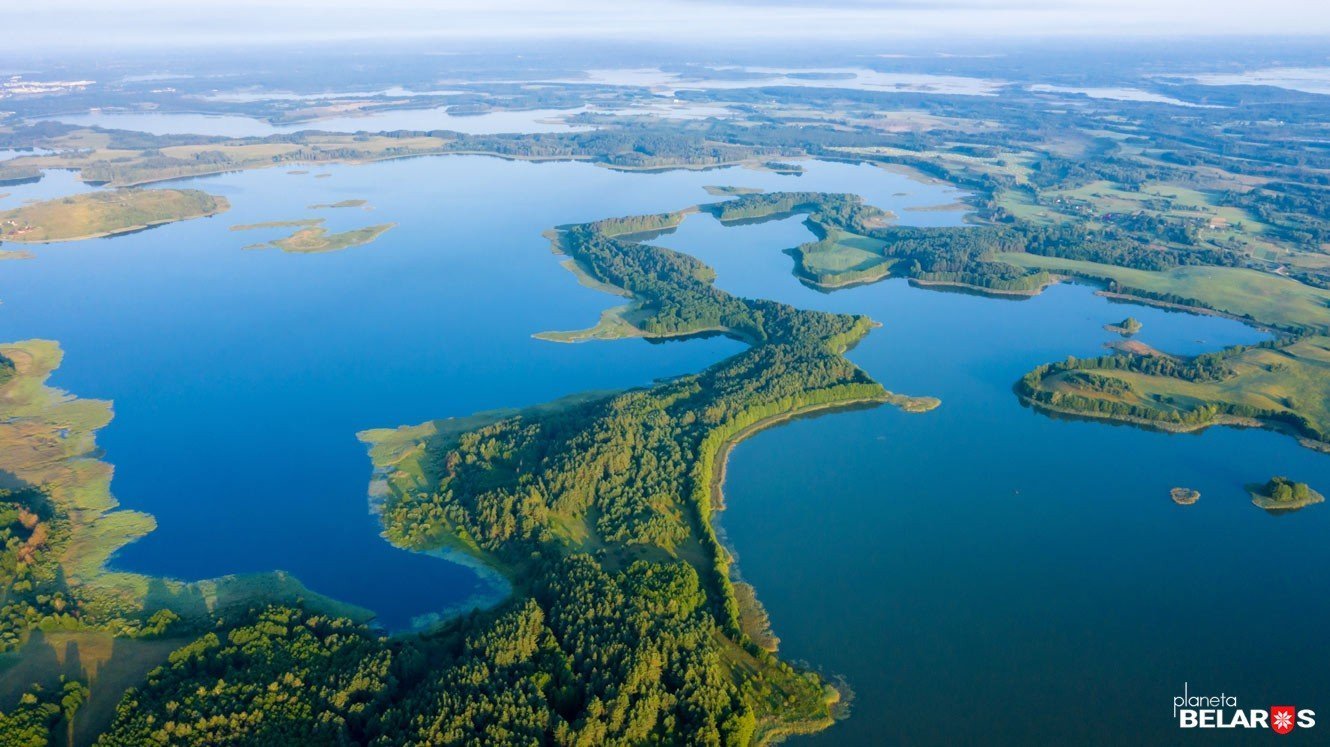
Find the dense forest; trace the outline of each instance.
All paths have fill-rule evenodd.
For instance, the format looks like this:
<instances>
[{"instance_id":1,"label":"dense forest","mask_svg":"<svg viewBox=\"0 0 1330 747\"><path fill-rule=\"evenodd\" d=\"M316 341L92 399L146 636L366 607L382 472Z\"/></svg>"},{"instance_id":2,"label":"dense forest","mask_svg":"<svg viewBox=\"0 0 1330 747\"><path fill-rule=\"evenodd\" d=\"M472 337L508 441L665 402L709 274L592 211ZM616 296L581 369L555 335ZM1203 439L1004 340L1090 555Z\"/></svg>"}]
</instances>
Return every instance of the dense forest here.
<instances>
[{"instance_id":1,"label":"dense forest","mask_svg":"<svg viewBox=\"0 0 1330 747\"><path fill-rule=\"evenodd\" d=\"M748 744L829 724L833 694L817 676L794 669L751 639L731 582L730 559L711 528L717 454L749 429L807 409L886 399L888 393L840 354L868 331L870 320L732 296L714 287L712 269L689 255L642 242L680 223L688 210L561 226L556 245L591 277L629 293L640 308L632 322L654 337L720 332L744 340L749 349L704 371L631 391L533 408L418 442L416 480L396 480L381 515L388 538L405 548L464 550L500 570L513 582L514 596L498 608L457 618L426 634L394 636L296 604L232 610L182 631L168 610L118 620L86 611L55 560L71 541L70 517L38 486L0 491L0 651L16 648L34 630L103 628L123 637L188 632L194 639L127 695L103 744ZM796 192L744 195L701 208L728 224L802 214L819 239L791 253L837 252L844 233L883 261L868 268L796 271L820 283L879 279L885 274L1001 292L1034 292L1055 278L1050 272L999 260L997 254L1024 254L1160 273L1190 267L1245 267L1317 288L1330 288L1330 266L1322 261L1330 235L1330 152L1322 144L1327 98L1265 87L1222 87L1169 83L1166 94L1201 107L1049 97L1012 87L1001 96L954 96L795 86L673 92L678 101L729 106L744 117L677 120L585 113L572 120L594 130L524 134L471 135L445 130L344 134L305 132L260 138L155 135L13 120L0 129L0 147L47 150L0 163L0 184L38 180L44 168L73 168L89 183L128 184L278 164L360 161L434 154L485 153L507 158L575 159L619 169L701 168L742 162L793 172L805 157L910 168L965 190L973 224L948 228L905 227L854 195ZM1120 354L1051 363L1028 373L1015 387L1025 400L1054 410L1188 428L1235 418L1263 420L1319 442L1330 435L1297 412L1224 401L1205 402L1141 391L1116 371L1179 384L1231 384L1243 347L1192 357ZM43 744L87 696L73 680L58 689L34 690L0 717L0 744ZM604 89L494 83L451 98L454 114L549 106L581 107ZM1162 303L1213 308L1177 286L1137 288L1094 272L1060 270L1102 283L1108 291ZM1297 503L1301 484L1273 481L1262 490ZM1273 324L1247 308L1223 311L1301 335L1305 326ZM13 363L0 355L0 387L15 377ZM253 114L242 103L185 103ZM1160 185L1185 186L1200 197L1159 193ZM277 122L296 115L275 107L260 112ZM923 126L882 126L901 113ZM75 138L80 131L104 140L104 147Z\"/></svg>"},{"instance_id":2,"label":"dense forest","mask_svg":"<svg viewBox=\"0 0 1330 747\"><path fill-rule=\"evenodd\" d=\"M51 735L56 729L72 721L75 713L87 701L88 689L82 683L74 681L63 681L59 689L46 690L40 687L34 687L20 696L17 705L5 712L0 712L0 747L45 747L50 743Z\"/></svg>"},{"instance_id":3,"label":"dense forest","mask_svg":"<svg viewBox=\"0 0 1330 747\"><path fill-rule=\"evenodd\" d=\"M67 587L56 559L69 538L68 521L42 491L35 487L19 490L0 490L0 652L16 648L30 629L40 625L51 629L76 624L78 615L77 600Z\"/></svg>"},{"instance_id":4,"label":"dense forest","mask_svg":"<svg viewBox=\"0 0 1330 747\"><path fill-rule=\"evenodd\" d=\"M695 573L688 564L639 562L612 574L587 555L573 555L553 563L532 597L497 610L460 619L428 635L392 640L355 624L288 608L269 608L238 621L228 632L207 635L172 655L170 663L124 700L103 745L184 744L567 745L670 743L685 734L692 744L746 744L754 735L755 715L733 684ZM820 694L818 683L808 680L809 692Z\"/></svg>"},{"instance_id":5,"label":"dense forest","mask_svg":"<svg viewBox=\"0 0 1330 747\"><path fill-rule=\"evenodd\" d=\"M746 636L730 580L729 559L710 525L715 461L723 445L750 427L800 410L888 398L886 392L840 354L871 327L864 317L805 311L768 301L737 298L714 287L712 270L691 256L630 238L677 223L678 213L567 226L558 231L557 246L594 278L630 293L643 309L642 328L664 336L719 330L750 342L750 349L701 372L637 390L530 410L420 444L420 483L402 479L383 506L382 517L389 540L414 550L457 546L505 571L514 585L514 598L498 609L458 619L429 634L387 640L358 625L286 607L257 612L194 641L127 698L103 744L533 744L581 745L663 743L742 745L830 724L829 691L816 675L798 672Z\"/></svg>"}]
</instances>

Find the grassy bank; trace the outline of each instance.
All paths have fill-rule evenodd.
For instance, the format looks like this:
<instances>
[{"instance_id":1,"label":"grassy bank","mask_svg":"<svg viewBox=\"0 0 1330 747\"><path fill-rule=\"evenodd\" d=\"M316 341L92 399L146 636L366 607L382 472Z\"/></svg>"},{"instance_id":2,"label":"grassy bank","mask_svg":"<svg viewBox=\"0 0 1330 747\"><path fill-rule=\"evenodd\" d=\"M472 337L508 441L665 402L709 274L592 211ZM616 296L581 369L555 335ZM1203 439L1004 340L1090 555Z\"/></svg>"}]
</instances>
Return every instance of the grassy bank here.
<instances>
[{"instance_id":1,"label":"grassy bank","mask_svg":"<svg viewBox=\"0 0 1330 747\"><path fill-rule=\"evenodd\" d=\"M225 199L196 190L152 189L123 189L92 192L26 205L0 213L0 241L23 243L43 243L80 240L123 234L177 221L213 215L227 210L230 206Z\"/></svg>"}]
</instances>

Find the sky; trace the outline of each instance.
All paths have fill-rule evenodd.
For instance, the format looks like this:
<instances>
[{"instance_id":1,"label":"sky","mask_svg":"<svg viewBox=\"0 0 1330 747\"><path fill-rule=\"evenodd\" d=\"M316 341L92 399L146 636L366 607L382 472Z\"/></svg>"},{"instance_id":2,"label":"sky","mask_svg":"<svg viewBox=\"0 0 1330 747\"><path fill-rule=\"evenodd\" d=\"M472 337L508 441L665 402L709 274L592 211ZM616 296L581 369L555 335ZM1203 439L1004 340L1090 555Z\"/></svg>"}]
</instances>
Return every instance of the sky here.
<instances>
[{"instance_id":1,"label":"sky","mask_svg":"<svg viewBox=\"0 0 1330 747\"><path fill-rule=\"evenodd\" d=\"M705 42L726 39L759 40L785 38L909 40L935 38L995 39L1029 37L1154 37L1232 35L1330 35L1330 7L1325 0L821 0L373 0L5 0L0 0L0 15L8 29L6 45L25 48L157 46L351 40L628 39Z\"/></svg>"}]
</instances>

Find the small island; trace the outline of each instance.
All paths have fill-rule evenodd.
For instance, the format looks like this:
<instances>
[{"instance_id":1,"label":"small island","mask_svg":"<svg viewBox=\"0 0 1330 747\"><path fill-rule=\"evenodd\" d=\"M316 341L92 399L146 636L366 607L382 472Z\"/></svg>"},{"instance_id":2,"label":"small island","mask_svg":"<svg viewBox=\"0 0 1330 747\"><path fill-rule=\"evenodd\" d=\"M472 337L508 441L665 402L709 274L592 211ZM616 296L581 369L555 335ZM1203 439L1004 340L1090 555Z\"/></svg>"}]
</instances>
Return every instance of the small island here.
<instances>
[{"instance_id":1,"label":"small island","mask_svg":"<svg viewBox=\"0 0 1330 747\"><path fill-rule=\"evenodd\" d=\"M743 196L763 193L765 190L760 188L736 186L729 186L707 185L702 188L709 194L713 196Z\"/></svg>"},{"instance_id":2,"label":"small island","mask_svg":"<svg viewBox=\"0 0 1330 747\"><path fill-rule=\"evenodd\" d=\"M722 487L732 446L759 431L810 414L887 403L916 414L938 407L938 398L893 394L843 355L877 325L866 316L806 310L768 300L737 297L715 286L715 270L691 255L647 243L695 212L706 211L729 225L839 208L868 218L869 209L843 196L777 193L739 197L715 205L560 226L547 232L553 248L579 282L629 300L585 333L548 333L539 337L566 342L632 336L679 339L700 334L723 334L745 343L747 349L698 372L619 392L595 392L534 407L362 432L375 468L375 501L386 539L405 549L463 552L504 574L515 596L500 630L531 630L558 644L598 651L583 600L609 600L630 617L615 626L648 643L624 652L625 668L651 667L663 682L697 682L669 697L688 703L706 698L713 722L741 719L749 745L823 729L833 724L841 694L823 678L783 661L756 594L732 575L733 556L722 545L713 522L724 506ZM634 704L642 718L669 718L675 701L661 698ZM726 744L721 735L709 733L685 743ZM639 615L636 598L670 614Z\"/></svg>"},{"instance_id":3,"label":"small island","mask_svg":"<svg viewBox=\"0 0 1330 747\"><path fill-rule=\"evenodd\" d=\"M322 219L309 219L237 225L230 228L234 231L265 229L281 227L295 227L299 229L287 237L244 247L250 249L278 248L287 253L309 254L327 253L370 243L395 226L395 223L382 224L336 233L329 233Z\"/></svg>"},{"instance_id":4,"label":"small island","mask_svg":"<svg viewBox=\"0 0 1330 747\"><path fill-rule=\"evenodd\" d=\"M777 161L767 161L762 164L762 169L768 170L778 174L787 175L802 175L804 172L804 168L801 164Z\"/></svg>"},{"instance_id":5,"label":"small island","mask_svg":"<svg viewBox=\"0 0 1330 747\"><path fill-rule=\"evenodd\" d=\"M331 203L321 203L308 206L311 209L335 209L346 208L365 207L367 210L368 201L364 199L349 199Z\"/></svg>"},{"instance_id":6,"label":"small island","mask_svg":"<svg viewBox=\"0 0 1330 747\"><path fill-rule=\"evenodd\" d=\"M1141 330L1143 326L1141 322L1133 317L1129 316L1116 324L1108 324L1104 326L1104 330L1117 333L1125 337L1129 337L1135 335Z\"/></svg>"},{"instance_id":7,"label":"small island","mask_svg":"<svg viewBox=\"0 0 1330 747\"><path fill-rule=\"evenodd\" d=\"M320 225L324 219L315 219L303 219L272 221L248 224L238 224L230 227L230 231L243 231L293 227L300 228Z\"/></svg>"},{"instance_id":8,"label":"small island","mask_svg":"<svg viewBox=\"0 0 1330 747\"><path fill-rule=\"evenodd\" d=\"M227 199L197 190L159 189L120 189L92 192L39 202L0 212L0 241L24 243L44 243L90 239L118 235L178 221L214 215L229 209Z\"/></svg>"},{"instance_id":9,"label":"small island","mask_svg":"<svg viewBox=\"0 0 1330 747\"><path fill-rule=\"evenodd\" d=\"M1248 489L1254 504L1272 513L1284 513L1293 511L1324 501L1325 497L1305 483L1293 481L1284 476L1275 476L1263 485L1249 485Z\"/></svg>"},{"instance_id":10,"label":"small island","mask_svg":"<svg viewBox=\"0 0 1330 747\"><path fill-rule=\"evenodd\" d=\"M1183 487L1173 487L1170 492L1173 502L1179 505L1191 505L1197 502L1200 496L1200 492L1196 490Z\"/></svg>"}]
</instances>

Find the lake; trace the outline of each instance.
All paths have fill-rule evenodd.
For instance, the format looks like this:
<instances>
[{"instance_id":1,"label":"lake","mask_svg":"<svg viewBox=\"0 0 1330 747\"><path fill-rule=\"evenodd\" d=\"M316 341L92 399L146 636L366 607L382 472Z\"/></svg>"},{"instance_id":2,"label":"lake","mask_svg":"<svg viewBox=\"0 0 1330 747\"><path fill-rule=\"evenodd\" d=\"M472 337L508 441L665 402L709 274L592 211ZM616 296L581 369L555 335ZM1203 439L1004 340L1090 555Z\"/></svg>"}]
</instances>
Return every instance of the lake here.
<instances>
[{"instance_id":1,"label":"lake","mask_svg":"<svg viewBox=\"0 0 1330 747\"><path fill-rule=\"evenodd\" d=\"M629 175L579 163L534 164L479 157L447 157L316 168L297 176L276 168L171 183L224 195L234 207L225 214L110 239L29 247L36 259L6 263L0 277L0 339L48 338L60 341L67 355L52 383L80 396L113 399L117 417L98 437L116 471L112 489L124 506L153 513L160 528L118 554L116 567L192 580L245 571L288 569L315 590L371 608L392 629L488 591L470 569L389 547L366 507L370 465L356 432L503 407L531 405L581 391L644 385L658 377L692 372L741 349L724 337L684 342L565 345L531 339L535 332L590 326L617 298L582 287L559 264L540 232L562 223L670 209L713 199L701 187L730 183L774 189L854 189L875 199L926 205L953 200L955 192L867 166L814 163L802 178L745 170ZM390 221L400 224L372 244L332 254L303 256L240 248L282 236L282 229L232 232L231 225L317 216L337 231ZM41 182L12 187L8 205L74 188L72 172L49 172ZM374 209L310 210L309 205L366 197Z\"/></svg>"},{"instance_id":2,"label":"lake","mask_svg":"<svg viewBox=\"0 0 1330 747\"><path fill-rule=\"evenodd\" d=\"M960 743L1173 743L1178 735L1170 704L1182 690L1235 693L1246 708L1286 702L1329 708L1324 642L1327 506L1275 518L1252 506L1241 486L1279 473L1330 488L1330 460L1272 432L1219 429L1193 436L1050 418L1020 406L1010 387L1030 367L1069 355L1092 356L1113 336L1101 327L1131 314L1145 323L1139 339L1184 354L1262 338L1233 321L1112 303L1083 286L1059 286L1025 302L914 288L900 280L824 294L799 284L782 249L810 238L799 218L730 228L697 214L658 243L694 253L716 268L721 288L807 307L868 314L883 324L849 354L890 390L944 400L933 413L907 415L887 406L796 420L739 444L731 460L721 527L770 612L785 658L810 662L854 690L853 716L803 744ZM190 580L246 571L288 569L314 590L373 609L388 628L399 629L493 591L462 565L389 547L367 507L370 466L356 431L545 401L584 390L644 385L659 377L695 371L741 349L722 337L656 344L638 340L564 345L531 339L535 332L588 326L619 299L581 287L558 263L539 233L553 225L666 210L709 200L704 184L853 192L917 225L955 225L961 213L907 210L951 203L959 193L875 167L813 161L801 177L738 169L622 174L580 163L534 164L476 157L439 157L312 169L298 176L274 168L171 183L224 195L234 208L225 214L111 239L32 247L37 258L0 267L0 339L56 338L67 354L52 383L80 396L113 399L117 417L99 436L122 505L155 514L159 529L117 554L114 567ZM240 250L281 230L230 232L229 225L324 216L334 231L390 221L399 224L373 244L323 256ZM1180 484L1203 492L1196 506L1176 507L1167 492ZM365 197L374 209L309 210L308 205ZM12 188L14 201L54 188L41 182Z\"/></svg>"},{"instance_id":3,"label":"lake","mask_svg":"<svg viewBox=\"0 0 1330 747\"><path fill-rule=\"evenodd\" d=\"M187 113L96 111L81 114L60 115L42 118L68 124L145 132L158 135L194 134L230 137L264 137L310 130L347 133L404 130L447 130L471 134L567 132L591 128L571 125L562 118L583 111L579 109L540 109L516 111L497 111L471 115L451 115L445 106L420 109L400 109L373 111L357 116L337 116L289 124L276 125L266 120L238 115L218 115Z\"/></svg>"},{"instance_id":4,"label":"lake","mask_svg":"<svg viewBox=\"0 0 1330 747\"><path fill-rule=\"evenodd\" d=\"M1036 84L1028 86L1029 91L1065 94L1080 94L1090 98L1149 103L1161 103L1184 107L1215 108L1184 101L1157 93L1129 87L1081 87L1044 84Z\"/></svg>"},{"instance_id":5,"label":"lake","mask_svg":"<svg viewBox=\"0 0 1330 747\"><path fill-rule=\"evenodd\" d=\"M859 67L784 68L748 66L720 66L710 69L732 73L734 77L714 76L667 71L657 68L612 68L587 70L581 77L559 79L551 82L649 88L662 95L671 95L680 90L712 90L769 87L805 87L897 92L932 93L954 95L996 95L1006 81L954 75L886 72Z\"/></svg>"},{"instance_id":6,"label":"lake","mask_svg":"<svg viewBox=\"0 0 1330 747\"><path fill-rule=\"evenodd\" d=\"M1330 611L1326 597L1330 512L1325 505L1278 517L1254 507L1243 486L1281 473L1330 488L1330 459L1271 431L1217 428L1195 436L1158 433L1128 426L1050 418L1021 406L1010 387L1030 367L1067 356L1094 357L1114 335L1101 328L1130 314L1145 324L1137 339L1170 352L1193 353L1262 338L1234 321L1109 302L1082 286L1055 286L1033 300L1013 301L915 288L900 279L826 294L805 287L789 274L791 259L770 249L808 240L799 220L725 229L708 217L694 217L661 243L693 251L717 269L719 285L736 293L774 298L808 308L867 314L883 323L849 355L893 392L941 397L939 410L911 416L888 406L802 419L759 434L735 448L727 475L722 522L742 572L769 610L784 658L812 662L828 675L843 676L855 694L851 718L803 743L823 745L936 744L1175 744L1181 741L1171 705L1187 681L1193 694L1235 694L1246 709L1287 702L1322 709L1330 700L1324 625ZM1198 504L1177 507L1167 494L1174 485L1201 490Z\"/></svg>"},{"instance_id":7,"label":"lake","mask_svg":"<svg viewBox=\"0 0 1330 747\"><path fill-rule=\"evenodd\" d=\"M472 134L573 132L592 130L595 126L570 123L568 118L585 113L619 116L651 116L669 119L705 119L711 117L727 118L736 115L729 107L700 104L682 104L663 99L649 104L630 106L607 106L491 112L471 115L450 115L444 107L371 111L359 116L338 116L278 125L265 120L246 116L166 112L134 112L100 111L44 118L68 124L144 132L156 135L194 134L230 137L263 137L307 131L347 133L405 130L422 131L444 130ZM0 161L33 153L0 150Z\"/></svg>"}]
</instances>

